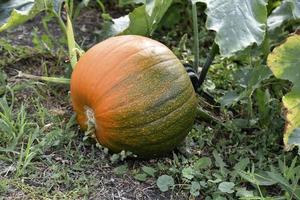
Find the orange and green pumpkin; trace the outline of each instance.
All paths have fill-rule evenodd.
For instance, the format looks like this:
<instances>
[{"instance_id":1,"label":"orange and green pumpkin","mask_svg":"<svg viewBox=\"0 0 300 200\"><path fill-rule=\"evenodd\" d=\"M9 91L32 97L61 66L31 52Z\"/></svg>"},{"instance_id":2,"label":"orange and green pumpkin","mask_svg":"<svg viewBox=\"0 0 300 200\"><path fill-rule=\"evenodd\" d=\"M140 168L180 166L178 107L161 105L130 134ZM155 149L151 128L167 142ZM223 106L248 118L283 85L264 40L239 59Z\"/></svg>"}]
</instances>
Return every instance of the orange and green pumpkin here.
<instances>
[{"instance_id":1,"label":"orange and green pumpkin","mask_svg":"<svg viewBox=\"0 0 300 200\"><path fill-rule=\"evenodd\" d=\"M119 36L110 38L96 45L90 49L81 57L72 74L71 81L71 97L74 110L77 114L77 120L82 129L86 129L88 121L93 121L95 125L95 135L98 142L112 151L117 152L124 150L130 151L141 157L152 157L162 155L172 150L185 138L192 126L195 118L197 99L191 82L183 66L177 57L164 45L154 40L140 36L126 35L128 36Z\"/></svg>"}]
</instances>

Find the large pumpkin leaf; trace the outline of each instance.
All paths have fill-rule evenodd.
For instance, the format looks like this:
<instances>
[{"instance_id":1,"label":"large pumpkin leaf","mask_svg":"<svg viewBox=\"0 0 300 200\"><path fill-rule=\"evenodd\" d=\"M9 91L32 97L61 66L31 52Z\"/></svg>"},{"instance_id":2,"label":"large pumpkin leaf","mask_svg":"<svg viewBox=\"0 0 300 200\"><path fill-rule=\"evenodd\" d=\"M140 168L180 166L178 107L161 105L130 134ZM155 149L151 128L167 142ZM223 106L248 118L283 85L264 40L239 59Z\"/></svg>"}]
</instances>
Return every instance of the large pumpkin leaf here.
<instances>
[{"instance_id":1,"label":"large pumpkin leaf","mask_svg":"<svg viewBox=\"0 0 300 200\"><path fill-rule=\"evenodd\" d=\"M0 32L10 28L14 27L23 23L34 17L41 12L47 9L53 8L57 9L63 0L9 0L0 3Z\"/></svg>"},{"instance_id":2,"label":"large pumpkin leaf","mask_svg":"<svg viewBox=\"0 0 300 200\"><path fill-rule=\"evenodd\" d=\"M274 10L273 11L269 17L267 22L268 24L268 29L272 31L273 30L280 26L286 21L291 20L295 20L300 19L300 0L284 0L279 7Z\"/></svg>"},{"instance_id":3,"label":"large pumpkin leaf","mask_svg":"<svg viewBox=\"0 0 300 200\"><path fill-rule=\"evenodd\" d=\"M145 4L136 8L128 15L115 19L109 25L104 27L104 34L107 38L107 36L122 34L150 35L154 32L163 17L170 6L173 0L145 0L141 1L132 1L135 3L139 3L143 2Z\"/></svg>"},{"instance_id":4,"label":"large pumpkin leaf","mask_svg":"<svg viewBox=\"0 0 300 200\"><path fill-rule=\"evenodd\" d=\"M226 0L228 1L220 0L197 0L207 4L207 8L206 12L207 16L206 27L210 30L216 31L216 36L215 41L218 45L220 49L220 53L227 58L236 52L244 49L254 43L260 45L264 39L266 27L267 15L266 0Z\"/></svg>"},{"instance_id":5,"label":"large pumpkin leaf","mask_svg":"<svg viewBox=\"0 0 300 200\"><path fill-rule=\"evenodd\" d=\"M294 144L300 146L299 140L290 140L290 138L296 138L292 135L297 133L296 129L300 127L300 61L299 57L300 53L300 35L295 35L288 38L286 42L280 46L274 49L272 53L268 57L268 65L271 69L276 77L282 79L290 80L293 84L292 90L288 94L283 97L283 104L286 109L286 125L284 139L284 143L287 150L291 149Z\"/></svg>"}]
</instances>

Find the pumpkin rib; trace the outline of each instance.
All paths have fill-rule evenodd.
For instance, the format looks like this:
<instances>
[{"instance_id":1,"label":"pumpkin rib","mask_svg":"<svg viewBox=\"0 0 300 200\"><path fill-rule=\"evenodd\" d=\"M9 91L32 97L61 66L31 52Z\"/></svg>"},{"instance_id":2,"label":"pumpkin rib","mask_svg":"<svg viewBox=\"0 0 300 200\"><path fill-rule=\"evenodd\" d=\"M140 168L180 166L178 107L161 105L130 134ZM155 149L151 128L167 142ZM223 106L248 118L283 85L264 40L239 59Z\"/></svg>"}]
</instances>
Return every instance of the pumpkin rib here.
<instances>
[{"instance_id":1,"label":"pumpkin rib","mask_svg":"<svg viewBox=\"0 0 300 200\"><path fill-rule=\"evenodd\" d=\"M126 43L128 46L128 43L133 41L137 39L133 38L131 40L129 39L127 40L119 46L115 46L112 51L107 51L107 55L106 53L104 57L101 57L101 59L103 59L111 54L116 52L118 49L123 48L124 48L123 45L126 46ZM100 45L103 45L103 43L99 43L99 44L94 46L94 47L90 49L93 50L98 50L96 49L100 48ZM138 51L135 53L139 53L140 50L144 50L148 49L148 47L151 48L156 46L149 46L147 47L143 49L137 49L139 48L135 49ZM95 55L97 56L94 57L99 57L99 54L100 56L102 52ZM86 74L90 74L89 71L86 71ZM113 38L111 38L106 41L113 39ZM99 63L95 63L96 66ZM120 37L122 37L121 35ZM113 37L115 38L117 37ZM91 66L90 68L92 68Z\"/></svg>"},{"instance_id":2,"label":"pumpkin rib","mask_svg":"<svg viewBox=\"0 0 300 200\"><path fill-rule=\"evenodd\" d=\"M154 143L148 142L150 144L154 144L158 145L161 144L165 144L167 140L168 141L173 139L171 138L174 138L174 136L175 135L171 134L171 130L170 133L166 138L166 135L163 135L164 137L160 139L159 138L154 141L152 142ZM171 124L163 130L160 132L170 132L168 131L171 127L172 130L173 128L172 126L176 123L178 122L176 120L175 122ZM181 136L181 134L176 134L175 137L178 136ZM140 137L142 137L141 135ZM187 132L188 134L188 131Z\"/></svg>"},{"instance_id":3,"label":"pumpkin rib","mask_svg":"<svg viewBox=\"0 0 300 200\"><path fill-rule=\"evenodd\" d=\"M97 96L99 95L95 95L93 99L89 101L93 102L97 102L96 103L102 100L101 99L101 98L105 98L104 97L109 95L107 94L113 91L113 87L118 87L116 86L120 85L120 81L119 81L114 85L113 85L109 88L105 88L107 89L103 92L102 93L104 94ZM126 79L125 77L122 81L126 81L128 77L128 75ZM97 91L101 89L95 88L94 91ZM102 87L101 83L100 85L99 83L98 87ZM153 64L156 65L160 63L158 63ZM168 61L172 61L170 60L172 59L168 60ZM153 65L149 66L152 67L152 66Z\"/></svg>"},{"instance_id":4,"label":"pumpkin rib","mask_svg":"<svg viewBox=\"0 0 300 200\"><path fill-rule=\"evenodd\" d=\"M118 109L122 109L127 107L131 107L130 106L135 104L141 100L138 98L136 98L136 100L131 102L131 103L124 105L111 109L103 111L99 113L99 116L107 113L108 112L112 112L117 110ZM169 98L164 101L166 101L171 100L177 97L175 96L179 94L175 94L173 95ZM183 92L181 91L187 88L187 87L179 91L178 92L178 93ZM95 110L98 110L98 107L96 107ZM178 79L180 78L182 77L178 77ZM169 86L171 85L168 85L165 87ZM172 80L174 81L177 79ZM99 106L101 106L100 104Z\"/></svg>"},{"instance_id":5,"label":"pumpkin rib","mask_svg":"<svg viewBox=\"0 0 300 200\"><path fill-rule=\"evenodd\" d=\"M90 77L90 71L95 68L98 64L97 61L93 66L89 65L82 67L82 71L80 71L80 67L75 67L74 73L75 75L79 68L79 72L81 79L79 77L79 81L81 84L82 80L90 80L90 79L86 77ZM135 41L135 38L131 38L133 39L129 39L117 46L113 46L113 50L109 51L105 51L108 52L102 57L101 58L102 60L113 53L114 53L120 48L127 45L133 41ZM95 51L99 49L100 45L104 45L100 43L89 50L94 51ZM81 59L85 59L85 58L87 56L90 57L91 54L93 54L93 52L88 52L89 54L86 53L84 54ZM92 55L95 57L100 57L100 55L104 52L99 52L95 54L97 55ZM87 95L85 102L89 102L88 96ZM87 59L92 60L93 58L93 57L91 58L87 58ZM83 90L79 88L78 90L80 91ZM91 85L88 83L86 83L86 85ZM80 86L84 86L82 83ZM113 39L111 38L106 41ZM85 54L87 55L85 57ZM79 62L78 63L79 65ZM87 76L84 76L85 75Z\"/></svg>"},{"instance_id":6,"label":"pumpkin rib","mask_svg":"<svg viewBox=\"0 0 300 200\"><path fill-rule=\"evenodd\" d=\"M121 109L126 107L130 107L131 103L133 105L137 102L141 100L137 98L136 101L134 101L129 104L123 105L125 106L120 106L114 109L107 110L97 114L96 117L100 117L102 115L107 114L105 113L116 111L116 109ZM167 102L177 97L178 99L178 94L179 94L188 89L191 86L188 84L187 83L186 87L184 87L175 94L174 94L171 96L170 96L164 100L165 101L160 104L162 104L161 107L163 104L163 103ZM159 106L156 103L156 106L149 107L148 109L144 110L144 112L146 112L153 109L153 107ZM182 76L178 77L174 80L173 81L177 80L177 79L181 78L183 78L181 77L185 75L180 75ZM170 85L166 85L166 88L171 85L170 83ZM95 110L98 110L98 108L95 108ZM139 96L142 97L144 96ZM101 106L100 104L99 107Z\"/></svg>"},{"instance_id":7,"label":"pumpkin rib","mask_svg":"<svg viewBox=\"0 0 300 200\"><path fill-rule=\"evenodd\" d=\"M160 116L160 118L149 122L137 125L135 123L135 127L138 128L142 126L156 122L160 120L164 120L164 118L173 113L174 112L175 112L181 108L188 103L190 103L188 102L194 98L195 97L191 94L189 97L186 101L174 110L173 110L162 116ZM114 129L127 129L132 128L127 126L123 126L121 127L117 127ZM98 122L98 118L100 117L95 116L97 122ZM101 126L107 128L109 127L103 126ZM194 91L190 92L192 93Z\"/></svg>"},{"instance_id":8,"label":"pumpkin rib","mask_svg":"<svg viewBox=\"0 0 300 200\"><path fill-rule=\"evenodd\" d=\"M172 131L168 131L168 129L173 128L173 125L177 123L177 120L175 120L175 121L171 123L164 129L161 130L161 132L169 132L169 134L166 138L166 135L161 136L163 137L157 138L155 134L152 136L156 138L155 139L154 141L149 141L151 140L147 139L147 143L151 145L152 144L164 143L166 141L174 137L173 133ZM135 130L129 131L137 137L135 137L135 140L140 141L141 138L144 138L152 135L148 134L149 135L139 134L135 135L137 132L141 132L137 130ZM129 138L124 138L125 141L130 141L130 143L136 144L132 138L131 133L130 135L127 131L126 134L128 137ZM191 121L190 123L194 122L192 121L194 120L186 119L186 121L184 121L180 124L186 124L186 122ZM122 139L119 139L119 145L124 145L124 141L122 144ZM113 141L114 137L115 139L114 135L111 135L110 141ZM156 123L160 124L161 123L160 121L156 121ZM120 133L119 138L122 138L122 134L121 135ZM111 131L106 131L111 133L113 132ZM179 126L179 128L182 128L182 126ZM177 112L180 112L178 109ZM192 107L188 108L191 109L191 108ZM176 134L179 135L181 134ZM182 107L181 109L183 109ZM108 135L109 137L109 134Z\"/></svg>"},{"instance_id":9,"label":"pumpkin rib","mask_svg":"<svg viewBox=\"0 0 300 200\"><path fill-rule=\"evenodd\" d=\"M115 130L120 130L125 128L129 129L142 126L147 124L151 124L151 123L156 121L161 118L165 117L172 114L171 111L169 111L162 115L160 113L159 117L156 117L155 115L151 117L146 115L144 118L144 115L138 118L141 120L136 120L129 124L128 123L122 124L117 120L118 121L112 121L110 122L105 120L110 117L104 117L103 116L99 117L97 117L98 122L99 122L102 124L103 128L109 129L113 128ZM182 104L178 106L184 107L185 105L186 104ZM159 110L155 111L159 113ZM111 125L108 124L111 123ZM127 118L126 115L125 117ZM144 122L141 122L142 121Z\"/></svg>"},{"instance_id":10,"label":"pumpkin rib","mask_svg":"<svg viewBox=\"0 0 300 200\"><path fill-rule=\"evenodd\" d=\"M89 83L91 84L90 88L94 88L90 90L94 90L98 91L97 86L102 84L100 83L103 82L105 79L106 78L104 77L109 77L110 75L115 73L115 72L120 70L120 67L117 67L124 64L122 63L125 63L133 57L140 53L144 51L147 51L156 46L149 46L147 47L137 51L130 55L124 60L120 63L118 63L118 66L110 66L110 68L107 68L106 72L102 72L100 74L102 73L102 75L104 78L101 79L97 79L97 81L93 83ZM94 101L92 100L91 100L90 95L94 94L93 93L89 95L88 96L87 98L91 101ZM164 55L170 55L168 54L161 54Z\"/></svg>"},{"instance_id":11,"label":"pumpkin rib","mask_svg":"<svg viewBox=\"0 0 300 200\"><path fill-rule=\"evenodd\" d=\"M105 97L109 95L110 95L110 93L114 91L114 88L122 84L130 78L129 76L126 76L123 80L119 81L114 85L110 88L106 90L108 90L106 93L105 91L103 96L98 96L97 99L96 99L92 102L97 102L101 101L100 99ZM173 59L166 60L162 62L156 63L155 64L148 67L138 72L143 72L149 70L149 69L154 67L162 63L167 62L173 61L175 59L171 58ZM98 91L98 89L95 90Z\"/></svg>"},{"instance_id":12,"label":"pumpkin rib","mask_svg":"<svg viewBox=\"0 0 300 200\"><path fill-rule=\"evenodd\" d=\"M101 98L108 95L105 95L108 93L106 92L102 92L103 96L95 96L96 99L90 100L93 102L98 102L100 99ZM104 80L99 80L98 84L96 86L93 90L97 91L101 90L97 87L102 87L103 85L99 83ZM121 84L119 80L116 84L116 85L112 85L112 87L111 88L107 88L106 91L112 91L112 88L116 86L117 85L120 85ZM152 66L153 65L149 66L149 68L154 67L156 67L154 66L161 63L161 61L157 63L156 63ZM171 61L174 59L172 58L171 58L168 60L165 61ZM141 72L145 70L140 70L142 71L137 71L134 73L138 72ZM122 81L126 81L126 78L122 79L124 80L120 80ZM117 72L117 68L116 66L116 70ZM113 72L110 73L113 74Z\"/></svg>"},{"instance_id":13,"label":"pumpkin rib","mask_svg":"<svg viewBox=\"0 0 300 200\"><path fill-rule=\"evenodd\" d=\"M183 85L182 92L181 90L182 95L177 96L179 100L181 96L187 96L190 94L185 94L186 91L187 93L193 91L192 88L192 86L188 83L190 82L185 82L187 83L185 87ZM149 109L144 110L143 114L144 113L147 113L149 110L149 112L154 109L151 107L147 108ZM174 107L176 105L177 107L176 103L175 105L172 103ZM128 120L129 119L131 118L127 116ZM180 100L180 102L182 101L186 101L184 100Z\"/></svg>"},{"instance_id":14,"label":"pumpkin rib","mask_svg":"<svg viewBox=\"0 0 300 200\"><path fill-rule=\"evenodd\" d=\"M87 77L89 77L90 73L91 70L95 68L89 65L87 66L85 65L82 69L84 73L81 73L79 72L81 79L79 77L79 81L82 82L82 80L88 80ZM111 47L114 49L111 51L106 51L107 53L100 59L105 59L106 57L110 55L123 46L124 46L129 43L135 40L133 37L132 40L127 40L124 42L119 46ZM91 54L96 57L98 57L104 52L99 52L94 55L92 53L88 52L89 54L85 53L82 57L81 59L85 59L85 57L87 56L91 57L90 56ZM100 48L99 47L100 45L104 45L100 43L89 50L94 51L95 51ZM78 71L78 69L76 70L77 67L76 66L74 72ZM93 66L99 64L95 62ZM86 56L84 55L86 54ZM78 63L79 65L79 62Z\"/></svg>"},{"instance_id":15,"label":"pumpkin rib","mask_svg":"<svg viewBox=\"0 0 300 200\"><path fill-rule=\"evenodd\" d=\"M147 145L143 144L137 145L138 146L133 146L129 144L125 144L118 141L112 140L111 139L109 143L106 144L110 146L112 151L115 152L119 152L123 150L127 149L130 151L137 152L141 155L151 155L151 158L153 155L151 154L161 154L162 152L161 147L162 143L164 147L165 148L169 150L165 150L164 153L167 153L173 150L178 142L174 142L174 140L177 141L177 140L180 142L184 140L182 139L185 138L188 133L187 131L185 134L180 134L172 135L172 137L162 139L161 141L157 141L152 143L147 143ZM120 148L120 146L122 146L125 148ZM141 149L145 149L146 150L141 150ZM160 147L159 149L156 147ZM143 151L141 152L138 151Z\"/></svg>"}]
</instances>

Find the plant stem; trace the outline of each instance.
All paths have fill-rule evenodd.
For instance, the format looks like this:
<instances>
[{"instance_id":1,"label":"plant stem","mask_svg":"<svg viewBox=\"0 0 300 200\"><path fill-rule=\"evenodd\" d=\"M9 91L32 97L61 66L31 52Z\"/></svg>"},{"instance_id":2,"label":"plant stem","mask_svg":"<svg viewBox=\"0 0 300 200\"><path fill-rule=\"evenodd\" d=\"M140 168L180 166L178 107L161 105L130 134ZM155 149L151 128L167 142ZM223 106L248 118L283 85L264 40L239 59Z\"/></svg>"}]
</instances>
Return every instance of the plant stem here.
<instances>
[{"instance_id":1,"label":"plant stem","mask_svg":"<svg viewBox=\"0 0 300 200\"><path fill-rule=\"evenodd\" d=\"M21 72L22 71L18 71L18 73L17 77L20 78L32 79L33 80L44 81L53 83L66 84L70 84L70 79L57 77L53 77L39 76L29 74Z\"/></svg>"},{"instance_id":2,"label":"plant stem","mask_svg":"<svg viewBox=\"0 0 300 200\"><path fill-rule=\"evenodd\" d=\"M56 12L54 11L56 10L51 10L51 14L52 12L53 14L57 20L61 29L67 38L68 39L69 35L68 37L67 27L66 25L59 14ZM77 43L75 40L74 36L74 32L73 35L73 39L71 40L74 40L75 44L75 45L78 50L79 51L83 53L84 52L81 48ZM72 29L73 31L73 26Z\"/></svg>"},{"instance_id":3,"label":"plant stem","mask_svg":"<svg viewBox=\"0 0 300 200\"><path fill-rule=\"evenodd\" d=\"M105 7L101 0L97 0L97 2L99 6L101 9L102 13L106 13Z\"/></svg>"},{"instance_id":4,"label":"plant stem","mask_svg":"<svg viewBox=\"0 0 300 200\"><path fill-rule=\"evenodd\" d=\"M67 12L67 37L69 53L70 60L72 68L73 69L74 69L77 62L77 58L76 45L72 23L68 14Z\"/></svg>"},{"instance_id":5,"label":"plant stem","mask_svg":"<svg viewBox=\"0 0 300 200\"><path fill-rule=\"evenodd\" d=\"M205 79L210 66L211 66L212 63L215 57L219 50L218 45L214 42L211 50L209 56L208 56L204 65L201 71L199 79L199 82L200 88L203 83Z\"/></svg>"},{"instance_id":6,"label":"plant stem","mask_svg":"<svg viewBox=\"0 0 300 200\"><path fill-rule=\"evenodd\" d=\"M223 124L221 120L215 117L210 113L202 108L200 107L202 106L199 106L195 109L197 109L196 115L196 119L200 120L201 121L209 122L209 123L213 122L211 123L221 124L221 125Z\"/></svg>"},{"instance_id":7,"label":"plant stem","mask_svg":"<svg viewBox=\"0 0 300 200\"><path fill-rule=\"evenodd\" d=\"M192 9L193 23L194 39L194 68L196 72L197 73L198 73L199 61L199 38L198 27L197 10L196 3L192 1L191 0L192 4Z\"/></svg>"},{"instance_id":8,"label":"plant stem","mask_svg":"<svg viewBox=\"0 0 300 200\"><path fill-rule=\"evenodd\" d=\"M58 22L60 26L60 27L65 35L67 35L67 29L65 24L60 16L55 10L51 10L51 11L58 21Z\"/></svg>"}]
</instances>

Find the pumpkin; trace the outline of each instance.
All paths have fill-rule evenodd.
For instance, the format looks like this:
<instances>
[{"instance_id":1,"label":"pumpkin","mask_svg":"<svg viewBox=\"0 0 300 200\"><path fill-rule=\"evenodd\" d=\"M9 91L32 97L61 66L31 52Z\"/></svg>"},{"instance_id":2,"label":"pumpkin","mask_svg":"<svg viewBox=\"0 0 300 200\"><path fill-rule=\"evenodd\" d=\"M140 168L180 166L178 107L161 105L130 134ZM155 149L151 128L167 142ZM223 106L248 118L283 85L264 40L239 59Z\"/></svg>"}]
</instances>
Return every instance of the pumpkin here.
<instances>
[{"instance_id":1,"label":"pumpkin","mask_svg":"<svg viewBox=\"0 0 300 200\"><path fill-rule=\"evenodd\" d=\"M154 40L140 36L126 35L128 36L118 36L107 39L101 42L90 49L80 58L71 76L71 97L74 111L77 113L77 121L82 129L86 129L88 123L93 123L95 127L95 137L99 143L114 152L119 152L123 150L129 151L141 157L153 157L162 155L171 151L185 138L192 126L195 118L197 101L193 86L182 64L172 51L162 44Z\"/></svg>"}]
</instances>

